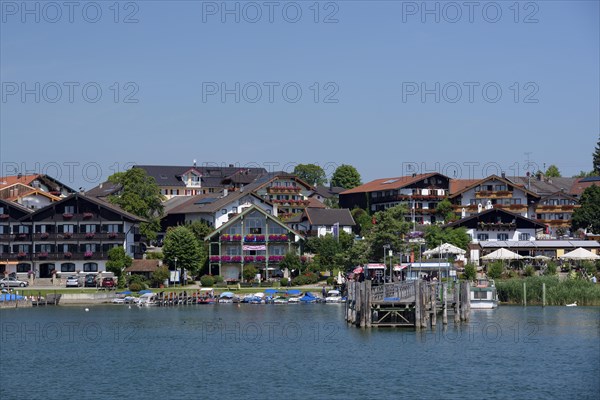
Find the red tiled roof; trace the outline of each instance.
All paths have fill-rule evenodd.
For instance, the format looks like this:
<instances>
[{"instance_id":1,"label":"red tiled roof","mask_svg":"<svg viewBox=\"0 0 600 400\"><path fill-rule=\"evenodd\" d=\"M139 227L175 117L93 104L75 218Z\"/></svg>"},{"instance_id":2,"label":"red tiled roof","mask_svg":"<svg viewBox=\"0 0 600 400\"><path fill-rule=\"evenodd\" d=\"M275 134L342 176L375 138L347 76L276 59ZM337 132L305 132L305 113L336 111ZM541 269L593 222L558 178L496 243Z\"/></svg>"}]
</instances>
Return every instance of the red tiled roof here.
<instances>
[{"instance_id":1,"label":"red tiled roof","mask_svg":"<svg viewBox=\"0 0 600 400\"><path fill-rule=\"evenodd\" d=\"M11 176L0 177L0 188L6 187L17 183L22 183L28 185L34 180L38 178L40 176L37 174L33 175Z\"/></svg>"},{"instance_id":2,"label":"red tiled roof","mask_svg":"<svg viewBox=\"0 0 600 400\"><path fill-rule=\"evenodd\" d=\"M154 259L134 259L131 266L125 269L125 272L153 272L160 267L161 261Z\"/></svg>"},{"instance_id":3,"label":"red tiled roof","mask_svg":"<svg viewBox=\"0 0 600 400\"><path fill-rule=\"evenodd\" d=\"M450 180L449 189L449 194L451 195L457 192L461 191L474 184L480 181L479 179L452 179Z\"/></svg>"},{"instance_id":4,"label":"red tiled roof","mask_svg":"<svg viewBox=\"0 0 600 400\"><path fill-rule=\"evenodd\" d=\"M579 180L578 178L570 189L569 194L577 197L581 196L584 190L589 187L597 184L599 183L594 181L586 182L581 182L581 180L585 178L580 178Z\"/></svg>"},{"instance_id":5,"label":"red tiled roof","mask_svg":"<svg viewBox=\"0 0 600 400\"><path fill-rule=\"evenodd\" d=\"M414 176L406 176L391 178L384 178L375 180L345 191L341 193L342 195L356 193L360 193L399 189L412 184L429 177L436 175L438 173L429 173L427 174L418 174Z\"/></svg>"},{"instance_id":6,"label":"red tiled roof","mask_svg":"<svg viewBox=\"0 0 600 400\"><path fill-rule=\"evenodd\" d=\"M312 197L308 199L309 201L308 206L307 204L306 208L326 208L326 206L321 202L315 198Z\"/></svg>"}]
</instances>

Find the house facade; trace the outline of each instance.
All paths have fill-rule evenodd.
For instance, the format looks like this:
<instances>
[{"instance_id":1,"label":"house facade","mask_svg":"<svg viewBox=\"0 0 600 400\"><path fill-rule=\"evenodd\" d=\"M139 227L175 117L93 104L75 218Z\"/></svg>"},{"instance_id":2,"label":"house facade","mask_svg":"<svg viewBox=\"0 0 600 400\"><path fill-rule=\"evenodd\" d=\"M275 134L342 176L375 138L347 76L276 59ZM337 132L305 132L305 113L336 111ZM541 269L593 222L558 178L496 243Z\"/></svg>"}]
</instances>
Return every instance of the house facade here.
<instances>
[{"instance_id":1,"label":"house facade","mask_svg":"<svg viewBox=\"0 0 600 400\"><path fill-rule=\"evenodd\" d=\"M296 220L292 221L288 221L287 225L301 233L310 236L316 236L320 237L329 234L336 236L341 230L351 235L353 229L356 224L349 210L345 209L307 208L301 216Z\"/></svg>"},{"instance_id":2,"label":"house facade","mask_svg":"<svg viewBox=\"0 0 600 400\"><path fill-rule=\"evenodd\" d=\"M289 219L296 215L301 214L310 203L308 197L313 191L313 187L295 175L283 172L273 172L261 177L251 184L245 187L245 191L252 191L262 198L273 204L277 209L277 215L283 219Z\"/></svg>"},{"instance_id":3,"label":"house facade","mask_svg":"<svg viewBox=\"0 0 600 400\"><path fill-rule=\"evenodd\" d=\"M301 242L305 239L302 235L288 227L279 220L253 204L205 238L209 243L209 262L211 274L217 273L230 282L236 282L242 279L244 268L250 265L255 266L261 273L263 278L269 279L279 268L279 263L288 252L299 254Z\"/></svg>"},{"instance_id":4,"label":"house facade","mask_svg":"<svg viewBox=\"0 0 600 400\"><path fill-rule=\"evenodd\" d=\"M19 212L9 205L9 223L3 227L0 242L1 253L0 260L5 261L5 271L27 274L31 270L37 278L50 278L53 271L64 273L99 273L105 271L109 249L122 246L131 257L141 258L143 250L140 244L140 236L137 230L141 219L108 203L76 193L33 212L19 216Z\"/></svg>"},{"instance_id":5,"label":"house facade","mask_svg":"<svg viewBox=\"0 0 600 400\"><path fill-rule=\"evenodd\" d=\"M420 224L431 224L437 222L436 210L438 203L448 196L449 184L449 178L439 173L430 173L426 174L415 174L408 176L378 179L340 193L339 198L340 207L351 209L358 207L365 209L372 213L383 210L401 204L405 204L410 211L406 216L407 220Z\"/></svg>"},{"instance_id":6,"label":"house facade","mask_svg":"<svg viewBox=\"0 0 600 400\"><path fill-rule=\"evenodd\" d=\"M527 218L529 218L534 215L535 205L540 199L539 195L513 183L505 178L492 175L473 184L449 196L450 201L454 204L454 210L462 218L477 214L484 210L495 208L504 209Z\"/></svg>"}]
</instances>

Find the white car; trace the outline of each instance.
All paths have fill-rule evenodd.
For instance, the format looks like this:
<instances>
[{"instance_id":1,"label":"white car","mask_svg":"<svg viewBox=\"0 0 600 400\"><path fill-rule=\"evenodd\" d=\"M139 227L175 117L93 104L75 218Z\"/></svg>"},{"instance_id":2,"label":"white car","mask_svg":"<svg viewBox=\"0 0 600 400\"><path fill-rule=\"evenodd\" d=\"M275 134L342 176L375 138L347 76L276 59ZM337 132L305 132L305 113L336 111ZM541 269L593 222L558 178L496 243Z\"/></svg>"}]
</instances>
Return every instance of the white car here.
<instances>
[{"instance_id":1,"label":"white car","mask_svg":"<svg viewBox=\"0 0 600 400\"><path fill-rule=\"evenodd\" d=\"M81 285L81 281L79 277L77 276L71 276L67 278L66 283L66 287L80 287Z\"/></svg>"}]
</instances>

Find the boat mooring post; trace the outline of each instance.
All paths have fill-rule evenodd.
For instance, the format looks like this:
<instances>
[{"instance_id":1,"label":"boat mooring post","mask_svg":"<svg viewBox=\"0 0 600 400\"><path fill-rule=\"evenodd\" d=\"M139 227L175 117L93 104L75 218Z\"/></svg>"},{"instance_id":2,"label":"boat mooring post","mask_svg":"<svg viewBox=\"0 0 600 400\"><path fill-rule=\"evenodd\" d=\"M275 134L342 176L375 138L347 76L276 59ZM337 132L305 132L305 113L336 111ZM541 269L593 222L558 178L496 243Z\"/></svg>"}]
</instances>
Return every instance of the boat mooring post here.
<instances>
[{"instance_id":1,"label":"boat mooring post","mask_svg":"<svg viewBox=\"0 0 600 400\"><path fill-rule=\"evenodd\" d=\"M546 287L545 283L542 283L542 306L545 307L546 305Z\"/></svg>"},{"instance_id":2,"label":"boat mooring post","mask_svg":"<svg viewBox=\"0 0 600 400\"><path fill-rule=\"evenodd\" d=\"M526 282L523 282L523 306L527 306L527 302L526 295L527 294L526 289Z\"/></svg>"}]
</instances>

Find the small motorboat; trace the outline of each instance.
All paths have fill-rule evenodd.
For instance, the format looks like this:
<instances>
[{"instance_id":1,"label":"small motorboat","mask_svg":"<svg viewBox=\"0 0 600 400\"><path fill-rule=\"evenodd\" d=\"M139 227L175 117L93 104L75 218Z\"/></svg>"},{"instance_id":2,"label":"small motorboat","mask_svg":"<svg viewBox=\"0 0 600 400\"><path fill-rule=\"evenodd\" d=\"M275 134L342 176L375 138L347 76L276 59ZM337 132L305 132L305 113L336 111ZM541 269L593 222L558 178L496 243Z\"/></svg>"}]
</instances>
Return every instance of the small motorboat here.
<instances>
[{"instance_id":1,"label":"small motorboat","mask_svg":"<svg viewBox=\"0 0 600 400\"><path fill-rule=\"evenodd\" d=\"M327 303L339 303L343 302L341 294L339 290L329 290L325 299L326 304Z\"/></svg>"},{"instance_id":2,"label":"small motorboat","mask_svg":"<svg viewBox=\"0 0 600 400\"><path fill-rule=\"evenodd\" d=\"M316 303L317 301L317 297L316 297L310 292L305 292L305 294L301 297L300 297L299 301L306 304L309 303Z\"/></svg>"},{"instance_id":3,"label":"small motorboat","mask_svg":"<svg viewBox=\"0 0 600 400\"><path fill-rule=\"evenodd\" d=\"M566 307L575 307L577 306L577 302L575 301L574 303L566 304Z\"/></svg>"}]
</instances>

